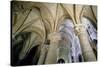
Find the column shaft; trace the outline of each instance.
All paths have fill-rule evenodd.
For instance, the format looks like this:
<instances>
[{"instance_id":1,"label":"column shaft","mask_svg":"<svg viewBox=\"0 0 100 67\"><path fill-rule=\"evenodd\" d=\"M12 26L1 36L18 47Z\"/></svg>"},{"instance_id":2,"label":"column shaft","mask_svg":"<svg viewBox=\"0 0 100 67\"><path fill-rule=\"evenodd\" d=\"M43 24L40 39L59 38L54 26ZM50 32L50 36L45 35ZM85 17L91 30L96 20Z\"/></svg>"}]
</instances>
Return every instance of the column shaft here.
<instances>
[{"instance_id":1,"label":"column shaft","mask_svg":"<svg viewBox=\"0 0 100 67\"><path fill-rule=\"evenodd\" d=\"M49 47L48 53L46 59L45 64L55 64L57 60L57 44L55 43L51 43L51 45Z\"/></svg>"},{"instance_id":2,"label":"column shaft","mask_svg":"<svg viewBox=\"0 0 100 67\"><path fill-rule=\"evenodd\" d=\"M75 27L75 30L79 38L81 47L84 60L85 61L96 61L96 58L94 54L88 39L87 33L85 27L83 25L79 25Z\"/></svg>"},{"instance_id":3,"label":"column shaft","mask_svg":"<svg viewBox=\"0 0 100 67\"><path fill-rule=\"evenodd\" d=\"M49 34L48 38L50 41L49 49L47 55L46 59L45 64L55 64L57 61L57 50L60 38L61 38L59 33L54 33L56 32Z\"/></svg>"},{"instance_id":4,"label":"column shaft","mask_svg":"<svg viewBox=\"0 0 100 67\"><path fill-rule=\"evenodd\" d=\"M38 65L44 64L45 58L47 53L48 47L48 45L44 45L41 49L41 52L40 57L38 63Z\"/></svg>"}]
</instances>

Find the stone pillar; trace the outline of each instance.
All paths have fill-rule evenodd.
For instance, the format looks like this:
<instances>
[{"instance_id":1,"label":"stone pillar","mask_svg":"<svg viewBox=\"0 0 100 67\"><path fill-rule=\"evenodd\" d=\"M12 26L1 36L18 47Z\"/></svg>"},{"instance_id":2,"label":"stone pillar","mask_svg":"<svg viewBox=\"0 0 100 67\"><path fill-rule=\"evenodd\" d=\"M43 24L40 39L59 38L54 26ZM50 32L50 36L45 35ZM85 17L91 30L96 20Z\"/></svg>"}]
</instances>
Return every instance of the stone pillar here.
<instances>
[{"instance_id":1,"label":"stone pillar","mask_svg":"<svg viewBox=\"0 0 100 67\"><path fill-rule=\"evenodd\" d=\"M57 50L59 42L59 41L61 38L60 34L55 32L50 34L49 34L48 38L50 41L50 43L47 55L45 62L45 64L53 64L57 63Z\"/></svg>"},{"instance_id":2,"label":"stone pillar","mask_svg":"<svg viewBox=\"0 0 100 67\"><path fill-rule=\"evenodd\" d=\"M76 34L79 38L80 43L81 47L84 60L85 61L96 61L96 58L94 54L88 39L87 33L85 28L82 24L79 24L75 25L75 32Z\"/></svg>"},{"instance_id":3,"label":"stone pillar","mask_svg":"<svg viewBox=\"0 0 100 67\"><path fill-rule=\"evenodd\" d=\"M39 58L38 65L44 64L46 55L48 50L48 45L43 45L43 47L41 49L41 53Z\"/></svg>"}]
</instances>

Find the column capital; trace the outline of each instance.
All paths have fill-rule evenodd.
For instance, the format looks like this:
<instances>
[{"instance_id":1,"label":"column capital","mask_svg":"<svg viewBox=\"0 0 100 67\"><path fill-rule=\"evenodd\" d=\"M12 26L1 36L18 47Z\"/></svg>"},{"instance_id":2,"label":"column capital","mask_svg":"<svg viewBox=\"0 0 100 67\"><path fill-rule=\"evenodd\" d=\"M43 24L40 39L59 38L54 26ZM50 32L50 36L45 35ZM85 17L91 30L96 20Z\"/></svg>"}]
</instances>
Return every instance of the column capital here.
<instances>
[{"instance_id":1,"label":"column capital","mask_svg":"<svg viewBox=\"0 0 100 67\"><path fill-rule=\"evenodd\" d=\"M61 36L60 33L54 32L52 34L51 32L48 36L48 39L53 42L57 42L57 41L61 40Z\"/></svg>"},{"instance_id":2,"label":"column capital","mask_svg":"<svg viewBox=\"0 0 100 67\"><path fill-rule=\"evenodd\" d=\"M86 31L86 30L85 26L81 23L82 24L75 24L74 27L76 35L80 35L81 33L85 33Z\"/></svg>"}]
</instances>

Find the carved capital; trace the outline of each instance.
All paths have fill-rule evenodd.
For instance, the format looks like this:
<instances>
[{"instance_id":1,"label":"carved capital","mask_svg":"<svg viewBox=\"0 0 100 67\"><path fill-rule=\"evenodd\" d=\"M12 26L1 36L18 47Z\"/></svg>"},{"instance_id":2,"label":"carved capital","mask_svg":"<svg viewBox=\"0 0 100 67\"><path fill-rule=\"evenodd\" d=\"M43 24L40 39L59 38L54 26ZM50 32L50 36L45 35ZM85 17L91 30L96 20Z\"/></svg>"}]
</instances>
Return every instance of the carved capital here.
<instances>
[{"instance_id":1,"label":"carved capital","mask_svg":"<svg viewBox=\"0 0 100 67\"><path fill-rule=\"evenodd\" d=\"M86 29L84 25L82 24L75 24L75 27L74 27L76 35L80 35L81 33L85 33L86 31Z\"/></svg>"},{"instance_id":2,"label":"carved capital","mask_svg":"<svg viewBox=\"0 0 100 67\"><path fill-rule=\"evenodd\" d=\"M52 42L59 42L57 41L61 40L61 36L60 33L54 32L52 34L51 32L48 36L48 39Z\"/></svg>"}]
</instances>

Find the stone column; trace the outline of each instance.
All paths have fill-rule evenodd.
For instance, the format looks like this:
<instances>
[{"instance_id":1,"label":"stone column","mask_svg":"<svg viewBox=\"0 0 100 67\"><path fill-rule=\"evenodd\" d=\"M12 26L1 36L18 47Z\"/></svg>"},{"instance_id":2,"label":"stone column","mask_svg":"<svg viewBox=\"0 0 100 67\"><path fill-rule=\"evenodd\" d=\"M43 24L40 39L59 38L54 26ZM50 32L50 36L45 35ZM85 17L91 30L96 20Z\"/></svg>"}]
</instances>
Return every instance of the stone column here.
<instances>
[{"instance_id":1,"label":"stone column","mask_svg":"<svg viewBox=\"0 0 100 67\"><path fill-rule=\"evenodd\" d=\"M50 41L50 43L47 55L45 62L45 64L53 64L57 63L57 50L59 42L59 41L61 38L60 34L55 32L50 34L49 34L48 38Z\"/></svg>"},{"instance_id":2,"label":"stone column","mask_svg":"<svg viewBox=\"0 0 100 67\"><path fill-rule=\"evenodd\" d=\"M76 34L79 38L80 43L81 47L84 60L85 61L96 61L96 58L94 54L88 39L87 33L85 28L82 24L79 24L75 25L75 32Z\"/></svg>"},{"instance_id":3,"label":"stone column","mask_svg":"<svg viewBox=\"0 0 100 67\"><path fill-rule=\"evenodd\" d=\"M44 64L46 55L48 50L48 45L43 45L43 47L41 49L41 53L39 58L38 65Z\"/></svg>"}]
</instances>

